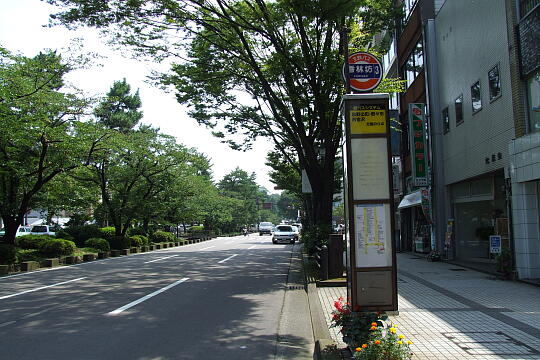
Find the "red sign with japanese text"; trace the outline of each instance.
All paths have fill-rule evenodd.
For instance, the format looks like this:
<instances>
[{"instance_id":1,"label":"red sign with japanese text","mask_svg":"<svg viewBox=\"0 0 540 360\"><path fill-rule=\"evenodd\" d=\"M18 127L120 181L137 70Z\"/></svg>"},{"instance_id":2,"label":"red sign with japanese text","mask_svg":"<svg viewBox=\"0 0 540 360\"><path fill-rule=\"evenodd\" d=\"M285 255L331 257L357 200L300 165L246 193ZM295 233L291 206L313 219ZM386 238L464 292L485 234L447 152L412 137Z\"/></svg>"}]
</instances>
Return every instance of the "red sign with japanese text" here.
<instances>
[{"instance_id":1,"label":"red sign with japanese text","mask_svg":"<svg viewBox=\"0 0 540 360\"><path fill-rule=\"evenodd\" d=\"M357 52L348 56L348 63L344 68L344 75L347 70L349 74L349 80L351 89L360 92L365 92L370 91L377 87L382 79L383 74L382 67L378 59L372 54L365 52Z\"/></svg>"}]
</instances>

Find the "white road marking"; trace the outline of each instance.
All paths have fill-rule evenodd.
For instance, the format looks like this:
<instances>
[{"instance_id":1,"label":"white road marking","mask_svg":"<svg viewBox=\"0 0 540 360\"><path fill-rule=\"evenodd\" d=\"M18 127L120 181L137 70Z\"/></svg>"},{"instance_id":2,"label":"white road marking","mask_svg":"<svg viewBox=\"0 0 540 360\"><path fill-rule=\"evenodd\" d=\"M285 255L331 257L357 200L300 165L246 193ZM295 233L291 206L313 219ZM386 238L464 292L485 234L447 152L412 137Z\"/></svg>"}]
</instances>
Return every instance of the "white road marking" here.
<instances>
[{"instance_id":1,"label":"white road marking","mask_svg":"<svg viewBox=\"0 0 540 360\"><path fill-rule=\"evenodd\" d=\"M204 250L215 247L216 246L210 246L206 247L199 250Z\"/></svg>"},{"instance_id":2,"label":"white road marking","mask_svg":"<svg viewBox=\"0 0 540 360\"><path fill-rule=\"evenodd\" d=\"M238 255L240 254L235 254L225 259L218 262L219 264L222 263L223 263L233 258Z\"/></svg>"},{"instance_id":3,"label":"white road marking","mask_svg":"<svg viewBox=\"0 0 540 360\"><path fill-rule=\"evenodd\" d=\"M154 292L121 307L106 314L109 315L116 315L128 309L161 293L175 286L188 280L190 278L182 278L182 279L171 284Z\"/></svg>"},{"instance_id":4,"label":"white road marking","mask_svg":"<svg viewBox=\"0 0 540 360\"><path fill-rule=\"evenodd\" d=\"M145 262L144 262L145 264L154 262L170 258L174 257L179 256L178 254L176 255L169 256L161 258L160 258L153 260Z\"/></svg>"},{"instance_id":5,"label":"white road marking","mask_svg":"<svg viewBox=\"0 0 540 360\"><path fill-rule=\"evenodd\" d=\"M248 250L251 249L255 248L257 245L254 245L250 247L249 246Z\"/></svg>"},{"instance_id":6,"label":"white road marking","mask_svg":"<svg viewBox=\"0 0 540 360\"><path fill-rule=\"evenodd\" d=\"M65 284L72 282L81 280L86 278L87 277L83 277L75 279L74 279L58 283L37 288L13 294L0 297L0 300L20 295L37 291L44 289L53 287Z\"/></svg>"}]
</instances>

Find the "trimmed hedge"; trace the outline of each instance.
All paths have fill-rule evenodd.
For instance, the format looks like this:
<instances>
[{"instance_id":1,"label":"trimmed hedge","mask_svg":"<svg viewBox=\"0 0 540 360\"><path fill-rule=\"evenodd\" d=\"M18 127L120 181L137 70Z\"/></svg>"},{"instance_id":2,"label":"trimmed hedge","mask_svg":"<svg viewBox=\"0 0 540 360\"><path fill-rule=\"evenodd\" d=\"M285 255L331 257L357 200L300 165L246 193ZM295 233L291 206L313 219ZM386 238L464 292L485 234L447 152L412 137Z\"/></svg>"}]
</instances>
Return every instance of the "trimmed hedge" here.
<instances>
[{"instance_id":1,"label":"trimmed hedge","mask_svg":"<svg viewBox=\"0 0 540 360\"><path fill-rule=\"evenodd\" d=\"M138 247L147 246L149 243L148 237L141 235L134 235L129 237L131 241L131 246L136 247Z\"/></svg>"},{"instance_id":2,"label":"trimmed hedge","mask_svg":"<svg viewBox=\"0 0 540 360\"><path fill-rule=\"evenodd\" d=\"M131 239L127 237L121 236L113 236L109 238L106 238L110 245L110 248L116 250L129 249L131 246Z\"/></svg>"},{"instance_id":3,"label":"trimmed hedge","mask_svg":"<svg viewBox=\"0 0 540 360\"><path fill-rule=\"evenodd\" d=\"M6 265L10 265L16 262L16 250L14 246L7 244L0 244L0 264Z\"/></svg>"},{"instance_id":4,"label":"trimmed hedge","mask_svg":"<svg viewBox=\"0 0 540 360\"><path fill-rule=\"evenodd\" d=\"M87 240L86 240L84 244L85 246L106 252L110 251L110 246L109 242L105 239L101 238L91 238Z\"/></svg>"},{"instance_id":5,"label":"trimmed hedge","mask_svg":"<svg viewBox=\"0 0 540 360\"><path fill-rule=\"evenodd\" d=\"M24 249L39 249L39 244L43 241L47 240L54 239L54 236L46 235L27 235L16 238L16 245L21 248Z\"/></svg>"},{"instance_id":6,"label":"trimmed hedge","mask_svg":"<svg viewBox=\"0 0 540 360\"><path fill-rule=\"evenodd\" d=\"M49 239L43 241L39 243L39 251L43 254L47 256L55 257L66 256L72 255L76 249L76 245L73 241L62 239Z\"/></svg>"},{"instance_id":7,"label":"trimmed hedge","mask_svg":"<svg viewBox=\"0 0 540 360\"><path fill-rule=\"evenodd\" d=\"M155 243L168 242L172 242L175 240L175 236L172 233L163 231L157 231L152 234L150 238L151 242Z\"/></svg>"},{"instance_id":8,"label":"trimmed hedge","mask_svg":"<svg viewBox=\"0 0 540 360\"><path fill-rule=\"evenodd\" d=\"M115 237L116 231L114 227L104 227L99 229L100 233L100 236L95 236L97 237L106 238L104 239L109 240Z\"/></svg>"},{"instance_id":9,"label":"trimmed hedge","mask_svg":"<svg viewBox=\"0 0 540 360\"><path fill-rule=\"evenodd\" d=\"M88 239L93 238L103 238L102 233L99 227L95 224L88 225L71 226L67 228L59 230L56 234L57 238L67 239L76 242L77 246L82 247Z\"/></svg>"}]
</instances>

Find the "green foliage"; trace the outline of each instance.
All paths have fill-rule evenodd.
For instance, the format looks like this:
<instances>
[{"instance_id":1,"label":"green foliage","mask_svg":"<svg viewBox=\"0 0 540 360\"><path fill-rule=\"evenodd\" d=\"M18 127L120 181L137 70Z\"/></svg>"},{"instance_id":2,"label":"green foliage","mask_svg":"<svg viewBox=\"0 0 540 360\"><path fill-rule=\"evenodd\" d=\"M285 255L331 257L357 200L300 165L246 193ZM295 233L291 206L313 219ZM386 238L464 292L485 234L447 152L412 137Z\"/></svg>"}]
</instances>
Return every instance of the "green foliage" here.
<instances>
[{"instance_id":1,"label":"green foliage","mask_svg":"<svg viewBox=\"0 0 540 360\"><path fill-rule=\"evenodd\" d=\"M15 246L8 244L0 244L0 264L6 265L10 265L16 262L16 250Z\"/></svg>"},{"instance_id":2,"label":"green foliage","mask_svg":"<svg viewBox=\"0 0 540 360\"><path fill-rule=\"evenodd\" d=\"M73 254L76 249L75 243L71 241L63 239L47 239L39 243L38 248L39 252L47 256L53 257L68 256Z\"/></svg>"},{"instance_id":3,"label":"green foliage","mask_svg":"<svg viewBox=\"0 0 540 360\"><path fill-rule=\"evenodd\" d=\"M5 224L9 225L22 223L24 215L38 200L37 195L58 176L83 165L98 147L99 140L93 137L93 124L78 121L77 117L83 113L88 101L78 98L75 91L60 91L64 86L63 78L71 69L55 51L45 51L32 58L11 54L5 49L0 47L0 138L0 183L5 185L0 186L0 210ZM15 239L14 234L4 240L14 245Z\"/></svg>"},{"instance_id":4,"label":"green foliage","mask_svg":"<svg viewBox=\"0 0 540 360\"><path fill-rule=\"evenodd\" d=\"M17 251L16 258L17 258L16 262L21 263L21 262L30 261L40 261L43 259L43 255L40 253L38 249L22 249L18 248Z\"/></svg>"},{"instance_id":5,"label":"green foliage","mask_svg":"<svg viewBox=\"0 0 540 360\"><path fill-rule=\"evenodd\" d=\"M173 242L175 239L174 235L172 233L163 231L155 231L150 237L150 241L153 243L169 242Z\"/></svg>"},{"instance_id":6,"label":"green foliage","mask_svg":"<svg viewBox=\"0 0 540 360\"><path fill-rule=\"evenodd\" d=\"M113 227L104 227L99 229L101 237L102 237L108 240L115 236L115 228Z\"/></svg>"},{"instance_id":7,"label":"green foliage","mask_svg":"<svg viewBox=\"0 0 540 360\"><path fill-rule=\"evenodd\" d=\"M341 332L343 337L343 341L348 345L353 348L360 346L365 343L370 339L370 333L372 326L382 326L384 322L388 317L379 313L367 311L363 311L357 306L354 310L349 303L345 302L343 298L339 298L334 304L335 309L332 313L332 323L331 327L341 327Z\"/></svg>"},{"instance_id":8,"label":"green foliage","mask_svg":"<svg viewBox=\"0 0 540 360\"><path fill-rule=\"evenodd\" d=\"M128 235L131 236L138 235L147 236L148 234L148 232L142 227L137 227L133 228L130 228L127 232Z\"/></svg>"},{"instance_id":9,"label":"green foliage","mask_svg":"<svg viewBox=\"0 0 540 360\"><path fill-rule=\"evenodd\" d=\"M204 230L204 226L200 225L195 225L197 226L191 226L190 228L190 232L204 231L202 230Z\"/></svg>"},{"instance_id":10,"label":"green foliage","mask_svg":"<svg viewBox=\"0 0 540 360\"><path fill-rule=\"evenodd\" d=\"M114 235L107 238L108 243L109 241L110 247L111 249L120 250L125 249L129 249L131 246L131 242L130 238L123 236L116 236Z\"/></svg>"},{"instance_id":11,"label":"green foliage","mask_svg":"<svg viewBox=\"0 0 540 360\"><path fill-rule=\"evenodd\" d=\"M121 81L115 81L107 94L106 98L101 102L94 112L99 122L108 128L118 130L122 132L127 132L133 129L141 119L143 115L139 109L141 106L141 101L138 90L134 95L130 94L131 88L125 78Z\"/></svg>"},{"instance_id":12,"label":"green foliage","mask_svg":"<svg viewBox=\"0 0 540 360\"><path fill-rule=\"evenodd\" d=\"M385 329L384 325L376 324L378 325L370 327L369 338L355 349L354 359L365 360L409 360L413 355L409 347L412 342L405 339L404 335L398 334L396 328L391 325Z\"/></svg>"},{"instance_id":13,"label":"green foliage","mask_svg":"<svg viewBox=\"0 0 540 360\"><path fill-rule=\"evenodd\" d=\"M134 235L129 237L131 241L131 246L136 247L140 247L149 245L149 241L148 237L141 235Z\"/></svg>"},{"instance_id":14,"label":"green foliage","mask_svg":"<svg viewBox=\"0 0 540 360\"><path fill-rule=\"evenodd\" d=\"M316 246L327 245L331 231L330 226L322 225L317 226L313 226L308 228L302 228L302 240L304 244L304 249L309 255L313 255L316 250Z\"/></svg>"},{"instance_id":15,"label":"green foliage","mask_svg":"<svg viewBox=\"0 0 540 360\"><path fill-rule=\"evenodd\" d=\"M88 238L84 243L85 247L93 248L99 250L103 252L107 252L110 251L110 246L109 242L105 239L101 238Z\"/></svg>"},{"instance_id":16,"label":"green foliage","mask_svg":"<svg viewBox=\"0 0 540 360\"><path fill-rule=\"evenodd\" d=\"M103 237L103 234L98 226L94 224L89 225L71 226L60 230L56 235L59 238L63 238L71 240L75 242L77 246L83 246L88 239L93 238L98 238Z\"/></svg>"},{"instance_id":17,"label":"green foliage","mask_svg":"<svg viewBox=\"0 0 540 360\"><path fill-rule=\"evenodd\" d=\"M16 242L17 246L23 249L37 249L39 248L39 244L44 241L47 240L53 239L55 237L48 235L27 235L16 238Z\"/></svg>"}]
</instances>

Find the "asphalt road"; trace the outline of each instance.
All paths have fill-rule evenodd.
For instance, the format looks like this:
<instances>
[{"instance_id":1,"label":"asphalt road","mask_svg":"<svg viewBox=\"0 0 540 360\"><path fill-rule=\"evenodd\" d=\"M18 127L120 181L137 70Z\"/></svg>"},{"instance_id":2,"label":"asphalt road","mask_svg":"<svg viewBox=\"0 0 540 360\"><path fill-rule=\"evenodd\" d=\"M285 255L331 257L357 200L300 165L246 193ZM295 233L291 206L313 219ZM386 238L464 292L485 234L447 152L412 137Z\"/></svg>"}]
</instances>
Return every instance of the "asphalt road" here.
<instances>
[{"instance_id":1,"label":"asphalt road","mask_svg":"<svg viewBox=\"0 0 540 360\"><path fill-rule=\"evenodd\" d=\"M306 358L312 347L309 324L303 292L297 286L291 287L290 268L294 270L298 245L273 245L270 237L253 234L245 237L221 238L187 246L109 259L49 270L0 278L0 360L39 359L129 359L146 360L193 359L255 359Z\"/></svg>"}]
</instances>

